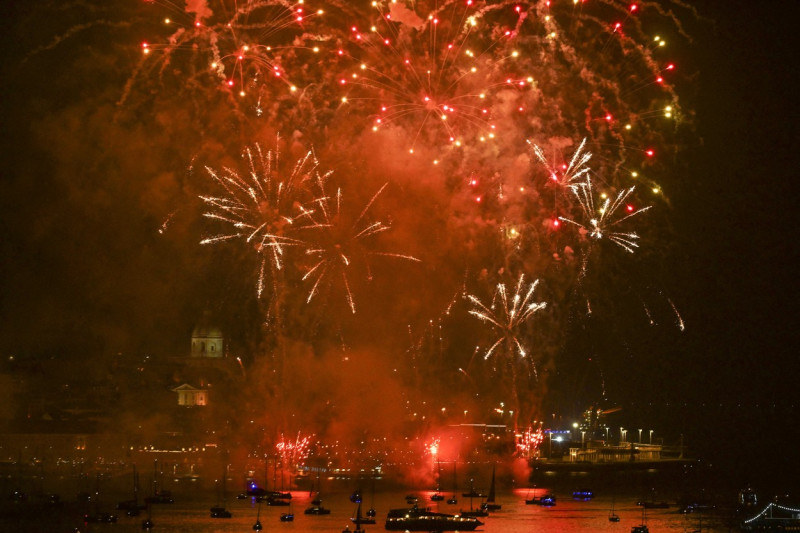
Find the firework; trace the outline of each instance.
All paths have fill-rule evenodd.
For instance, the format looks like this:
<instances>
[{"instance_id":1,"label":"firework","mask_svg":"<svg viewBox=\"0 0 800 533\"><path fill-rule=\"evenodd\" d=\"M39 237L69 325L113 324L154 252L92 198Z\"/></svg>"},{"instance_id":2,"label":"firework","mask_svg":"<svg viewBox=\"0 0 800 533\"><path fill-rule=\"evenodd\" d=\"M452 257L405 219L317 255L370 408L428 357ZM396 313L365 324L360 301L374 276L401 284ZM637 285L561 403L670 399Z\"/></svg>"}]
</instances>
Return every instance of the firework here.
<instances>
[{"instance_id":1,"label":"firework","mask_svg":"<svg viewBox=\"0 0 800 533\"><path fill-rule=\"evenodd\" d=\"M534 429L530 426L516 436L516 446L517 454L523 457L529 458L535 455L544 439L544 433L541 428Z\"/></svg>"},{"instance_id":2,"label":"firework","mask_svg":"<svg viewBox=\"0 0 800 533\"><path fill-rule=\"evenodd\" d=\"M390 226L381 221L368 219L367 215L370 208L388 184L383 185L368 202L355 220L351 222L342 210L343 196L341 188L337 188L333 197L325 194L325 176L320 176L317 183L321 193L315 202L316 208L311 217L315 223L306 226L309 244L304 253L313 261L303 278L304 281L310 281L312 285L307 297L309 303L319 292L321 285L337 280L341 281L346 300L353 314L357 311L351 286L350 277L355 269L354 261L358 261L366 271L367 280L371 280L372 276L369 259L376 256L395 258L419 262L419 260L411 256L395 253L370 250L366 246L366 242L376 235L390 229Z\"/></svg>"},{"instance_id":3,"label":"firework","mask_svg":"<svg viewBox=\"0 0 800 533\"><path fill-rule=\"evenodd\" d=\"M307 153L297 161L289 171L284 171L280 161L280 153L277 149L264 152L259 145L245 149L244 158L248 168L242 173L227 167L220 172L209 167L205 168L212 179L225 193L220 196L200 196L207 208L206 217L221 222L226 230L202 240L200 244L210 244L239 239L254 250L260 257L260 266L257 284L257 293L261 297L269 270L281 270L284 265L284 256L287 248L305 246L304 242L296 237L298 230L311 223L315 199L309 195L309 183L315 179L322 179L318 173L318 162L311 151Z\"/></svg>"},{"instance_id":4,"label":"firework","mask_svg":"<svg viewBox=\"0 0 800 533\"><path fill-rule=\"evenodd\" d=\"M539 282L539 279L525 287L524 275L520 275L513 294L509 295L505 283L498 284L491 302L488 306L473 295L466 296L474 307L468 313L489 324L498 336L496 340L484 355L484 359L491 357L499 347L506 346L512 348L511 352L515 351L518 356L524 358L528 354L521 339L521 327L536 313L546 307L546 302L533 302L533 295Z\"/></svg>"},{"instance_id":5,"label":"firework","mask_svg":"<svg viewBox=\"0 0 800 533\"><path fill-rule=\"evenodd\" d=\"M287 439L282 433L280 439L275 445L277 453L281 459L282 464L291 466L296 465L303 464L308 457L311 437L305 436L298 432L293 439Z\"/></svg>"},{"instance_id":6,"label":"firework","mask_svg":"<svg viewBox=\"0 0 800 533\"><path fill-rule=\"evenodd\" d=\"M400 127L408 137L406 143L411 154L418 144L448 145L458 147L494 139L498 133L492 116L491 103L502 90L527 90L531 78L521 75L513 65L519 54L508 45L514 34L512 29L521 14L508 6L505 21L485 21L487 6L469 0L436 4L422 2L411 5L395 2L373 2L377 19L363 29L358 25L351 26L351 47L339 50L339 54L351 59L354 67L340 76L339 83L345 92L341 102L359 105L370 113L373 129Z\"/></svg>"},{"instance_id":7,"label":"firework","mask_svg":"<svg viewBox=\"0 0 800 533\"><path fill-rule=\"evenodd\" d=\"M141 43L142 59L136 73L129 81L120 103L126 102L135 81L144 78L155 78L171 90L194 91L207 101L215 91L227 97L234 107L250 111L256 116L263 116L278 99L292 99L295 106L305 86L312 82L302 74L306 65L312 62L325 38L314 31L314 20L322 16L324 10L311 8L301 0L248 0L241 2L226 0L189 2L184 7L167 0L150 2L164 11L163 25L170 33L164 37Z\"/></svg>"},{"instance_id":8,"label":"firework","mask_svg":"<svg viewBox=\"0 0 800 533\"><path fill-rule=\"evenodd\" d=\"M651 207L636 208L633 204L626 202L636 187L631 187L622 191L613 199L606 194L600 194L599 203L594 200L596 192L593 188L591 180L587 178L587 182L571 185L570 187L578 201L586 221L582 223L565 217L558 217L562 220L578 227L581 234L597 240L606 238L632 254L637 247L639 236L632 232L625 233L613 230L615 226L647 210ZM620 214L621 210L625 214Z\"/></svg>"}]
</instances>

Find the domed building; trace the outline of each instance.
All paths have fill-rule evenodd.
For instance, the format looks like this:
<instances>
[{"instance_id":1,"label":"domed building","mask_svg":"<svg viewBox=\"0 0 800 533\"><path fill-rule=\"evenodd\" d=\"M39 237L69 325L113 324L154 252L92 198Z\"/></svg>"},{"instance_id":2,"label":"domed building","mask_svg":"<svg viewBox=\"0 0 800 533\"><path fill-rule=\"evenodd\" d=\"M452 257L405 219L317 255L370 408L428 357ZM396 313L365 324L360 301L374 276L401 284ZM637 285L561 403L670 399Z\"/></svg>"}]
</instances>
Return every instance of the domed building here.
<instances>
[{"instance_id":1,"label":"domed building","mask_svg":"<svg viewBox=\"0 0 800 533\"><path fill-rule=\"evenodd\" d=\"M225 357L224 348L224 339L221 329L214 325L212 321L210 312L206 311L204 315L192 332L191 347L191 358L221 358Z\"/></svg>"}]
</instances>

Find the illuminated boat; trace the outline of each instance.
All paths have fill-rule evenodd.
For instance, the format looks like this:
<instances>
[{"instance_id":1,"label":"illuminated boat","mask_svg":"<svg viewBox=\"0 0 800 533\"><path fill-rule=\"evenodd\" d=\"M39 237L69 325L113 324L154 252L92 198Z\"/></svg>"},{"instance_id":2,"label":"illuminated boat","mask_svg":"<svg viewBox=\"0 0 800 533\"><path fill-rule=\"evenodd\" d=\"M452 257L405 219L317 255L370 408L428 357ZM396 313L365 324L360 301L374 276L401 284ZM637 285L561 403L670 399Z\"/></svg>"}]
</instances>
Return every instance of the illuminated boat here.
<instances>
[{"instance_id":1,"label":"illuminated boat","mask_svg":"<svg viewBox=\"0 0 800 533\"><path fill-rule=\"evenodd\" d=\"M385 525L385 530L396 531L424 531L429 532L434 531L438 532L445 531L472 531L483 524L477 518L450 514L433 512L430 508L421 509L416 506L411 508L395 509L389 511Z\"/></svg>"},{"instance_id":2,"label":"illuminated boat","mask_svg":"<svg viewBox=\"0 0 800 533\"><path fill-rule=\"evenodd\" d=\"M574 500L581 501L586 501L591 500L594 496L593 491L586 489L580 489L572 492L572 496Z\"/></svg>"},{"instance_id":3,"label":"illuminated boat","mask_svg":"<svg viewBox=\"0 0 800 533\"><path fill-rule=\"evenodd\" d=\"M540 497L535 496L531 499L526 499L525 503L529 505L537 505L547 507L551 507L556 505L556 497L552 494L548 493Z\"/></svg>"},{"instance_id":4,"label":"illuminated boat","mask_svg":"<svg viewBox=\"0 0 800 533\"><path fill-rule=\"evenodd\" d=\"M778 531L782 532L787 531L800 531L800 508L795 507L791 507L777 503L771 502L762 510L754 516L742 522L740 528L743 531L762 531L769 532Z\"/></svg>"}]
</instances>

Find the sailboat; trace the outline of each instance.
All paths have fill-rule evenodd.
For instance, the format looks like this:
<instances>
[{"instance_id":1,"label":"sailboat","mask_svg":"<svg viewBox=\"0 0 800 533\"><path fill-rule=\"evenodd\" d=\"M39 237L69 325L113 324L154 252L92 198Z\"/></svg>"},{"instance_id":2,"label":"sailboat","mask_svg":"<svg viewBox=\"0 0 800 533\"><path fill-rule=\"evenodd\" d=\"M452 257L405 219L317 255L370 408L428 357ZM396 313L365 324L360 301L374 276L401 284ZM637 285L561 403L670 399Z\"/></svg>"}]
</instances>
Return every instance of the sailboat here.
<instances>
[{"instance_id":1,"label":"sailboat","mask_svg":"<svg viewBox=\"0 0 800 533\"><path fill-rule=\"evenodd\" d=\"M100 497L99 499L100 491L100 476L99 472L96 476L95 500L95 514L85 513L83 517L85 523L93 522L94 523L117 523L117 515L100 511Z\"/></svg>"},{"instance_id":2,"label":"sailboat","mask_svg":"<svg viewBox=\"0 0 800 533\"><path fill-rule=\"evenodd\" d=\"M226 463L222 480L222 505L218 504L210 508L210 514L211 518L232 518L232 513L225 508L226 500L226 493L225 489L228 472L228 468Z\"/></svg>"},{"instance_id":3,"label":"sailboat","mask_svg":"<svg viewBox=\"0 0 800 533\"><path fill-rule=\"evenodd\" d=\"M475 489L474 484L474 480L470 478L470 488L469 492L462 493L462 496L465 497L474 498L472 497L482 498L484 495Z\"/></svg>"},{"instance_id":4,"label":"sailboat","mask_svg":"<svg viewBox=\"0 0 800 533\"><path fill-rule=\"evenodd\" d=\"M371 506L366 513L366 516L370 518L374 519L376 515L376 511L374 507L375 484L374 478L372 481L371 494Z\"/></svg>"},{"instance_id":5,"label":"sailboat","mask_svg":"<svg viewBox=\"0 0 800 533\"><path fill-rule=\"evenodd\" d=\"M154 462L154 473L153 484L154 492L152 496L145 498L145 504L171 504L175 502L171 495L170 491L158 489L158 480L159 476L158 467L158 461L157 458Z\"/></svg>"},{"instance_id":6,"label":"sailboat","mask_svg":"<svg viewBox=\"0 0 800 533\"><path fill-rule=\"evenodd\" d=\"M264 528L263 527L260 521L260 512L261 504L259 501L257 509L257 517L256 521L252 527L253 531L260 531Z\"/></svg>"},{"instance_id":7,"label":"sailboat","mask_svg":"<svg viewBox=\"0 0 800 533\"><path fill-rule=\"evenodd\" d=\"M355 515L354 517L351 517L351 521L356 525L356 530L360 530L363 523L369 525L377 523L374 517L366 517L362 516L361 511L361 502L358 502Z\"/></svg>"},{"instance_id":8,"label":"sailboat","mask_svg":"<svg viewBox=\"0 0 800 533\"><path fill-rule=\"evenodd\" d=\"M116 506L116 510L124 510L128 516L138 516L141 510L145 510L145 505L140 505L138 501L139 483L139 476L135 465L133 465L133 499L118 502Z\"/></svg>"},{"instance_id":9,"label":"sailboat","mask_svg":"<svg viewBox=\"0 0 800 533\"><path fill-rule=\"evenodd\" d=\"M453 480L453 494L452 498L447 499L447 504L454 505L458 503L456 495L457 488L456 461L454 461Z\"/></svg>"},{"instance_id":10,"label":"sailboat","mask_svg":"<svg viewBox=\"0 0 800 533\"><path fill-rule=\"evenodd\" d=\"M642 524L637 526L633 526L630 533L649 533L649 529L646 523L646 507L642 507Z\"/></svg>"},{"instance_id":11,"label":"sailboat","mask_svg":"<svg viewBox=\"0 0 800 533\"><path fill-rule=\"evenodd\" d=\"M611 522L618 522L620 521L620 517L614 512L614 500L612 497L611 509L608 516L608 521Z\"/></svg>"},{"instance_id":12,"label":"sailboat","mask_svg":"<svg viewBox=\"0 0 800 533\"><path fill-rule=\"evenodd\" d=\"M441 469L440 464L437 460L437 465L436 478L437 484L435 493L430 496L430 501L442 501L446 498L440 492L440 487Z\"/></svg>"},{"instance_id":13,"label":"sailboat","mask_svg":"<svg viewBox=\"0 0 800 533\"><path fill-rule=\"evenodd\" d=\"M548 507L556 506L556 497L551 493L545 493L543 496L539 497L536 496L536 488L535 479L537 479L536 472L537 474L537 469L535 466L533 476L534 481L533 490L533 496L530 500L526 498L525 503L528 505L536 505Z\"/></svg>"},{"instance_id":14,"label":"sailboat","mask_svg":"<svg viewBox=\"0 0 800 533\"><path fill-rule=\"evenodd\" d=\"M322 502L320 498L320 491L321 487L319 478L319 474L317 481L318 487L316 498L312 499L312 506L304 510L304 514L309 515L325 515L331 513L330 509L322 508Z\"/></svg>"},{"instance_id":15,"label":"sailboat","mask_svg":"<svg viewBox=\"0 0 800 533\"><path fill-rule=\"evenodd\" d=\"M488 511L493 511L500 510L502 506L495 502L495 476L496 466L494 463L493 466L491 481L489 492L485 502L480 507Z\"/></svg>"}]
</instances>

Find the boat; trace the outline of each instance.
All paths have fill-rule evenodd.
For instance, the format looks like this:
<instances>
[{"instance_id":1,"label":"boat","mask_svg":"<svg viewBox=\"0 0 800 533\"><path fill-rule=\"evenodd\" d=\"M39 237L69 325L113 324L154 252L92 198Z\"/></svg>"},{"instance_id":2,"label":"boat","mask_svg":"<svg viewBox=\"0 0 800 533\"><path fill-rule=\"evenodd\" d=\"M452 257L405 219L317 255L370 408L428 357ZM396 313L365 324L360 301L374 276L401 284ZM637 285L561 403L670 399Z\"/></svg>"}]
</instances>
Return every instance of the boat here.
<instances>
[{"instance_id":1,"label":"boat","mask_svg":"<svg viewBox=\"0 0 800 533\"><path fill-rule=\"evenodd\" d=\"M440 464L441 463L437 462L437 467L436 476L437 484L436 491L430 497L430 501L441 501L445 500L445 496L441 494L439 481L441 477L441 469Z\"/></svg>"},{"instance_id":2,"label":"boat","mask_svg":"<svg viewBox=\"0 0 800 533\"><path fill-rule=\"evenodd\" d=\"M458 502L456 495L457 487L457 478L456 461L454 461L453 466L454 466L453 475L453 494L451 498L448 498L446 503L449 505L456 505Z\"/></svg>"},{"instance_id":3,"label":"boat","mask_svg":"<svg viewBox=\"0 0 800 533\"><path fill-rule=\"evenodd\" d=\"M614 512L614 500L612 497L611 509L608 516L608 521L611 522L618 522L620 521L620 517Z\"/></svg>"},{"instance_id":4,"label":"boat","mask_svg":"<svg viewBox=\"0 0 800 533\"><path fill-rule=\"evenodd\" d=\"M420 508L414 505L412 508L392 509L388 513L385 525L385 530L396 531L423 531L427 532L458 531L472 531L484 524L476 518L443 513L434 512L429 508Z\"/></svg>"},{"instance_id":5,"label":"boat","mask_svg":"<svg viewBox=\"0 0 800 533\"><path fill-rule=\"evenodd\" d=\"M573 500L580 501L588 501L593 499L594 495L593 491L588 489L579 489L572 492L572 496Z\"/></svg>"},{"instance_id":6,"label":"boat","mask_svg":"<svg viewBox=\"0 0 800 533\"><path fill-rule=\"evenodd\" d=\"M309 515L325 515L331 513L330 509L325 508L320 505L314 505L304 510L304 514Z\"/></svg>"},{"instance_id":7,"label":"boat","mask_svg":"<svg viewBox=\"0 0 800 533\"><path fill-rule=\"evenodd\" d=\"M467 492L462 493L463 498L464 497L473 498L481 498L485 497L485 495L478 491L476 491L473 483L475 481L472 479L470 479L470 490Z\"/></svg>"},{"instance_id":8,"label":"boat","mask_svg":"<svg viewBox=\"0 0 800 533\"><path fill-rule=\"evenodd\" d=\"M171 495L171 491L161 489L159 491L158 484L159 473L158 470L158 459L154 460L153 495L145 498L145 504L173 504L174 500Z\"/></svg>"},{"instance_id":9,"label":"boat","mask_svg":"<svg viewBox=\"0 0 800 533\"><path fill-rule=\"evenodd\" d=\"M526 499L525 503L529 505L537 505L545 507L551 507L556 505L556 498L552 493L547 493L540 497L535 496L531 499Z\"/></svg>"},{"instance_id":10,"label":"boat","mask_svg":"<svg viewBox=\"0 0 800 533\"><path fill-rule=\"evenodd\" d=\"M210 518L232 518L232 513L222 506L216 506L210 508Z\"/></svg>"},{"instance_id":11,"label":"boat","mask_svg":"<svg viewBox=\"0 0 800 533\"><path fill-rule=\"evenodd\" d=\"M545 493L543 496L539 497L536 496L536 488L534 485L533 492L533 498L524 500L526 505L536 505L548 507L556 506L556 497L551 493Z\"/></svg>"},{"instance_id":12,"label":"boat","mask_svg":"<svg viewBox=\"0 0 800 533\"><path fill-rule=\"evenodd\" d=\"M361 502L359 502L354 516L350 519L356 526L356 530L360 530L362 524L370 525L376 523L375 518L362 516L361 511Z\"/></svg>"},{"instance_id":13,"label":"boat","mask_svg":"<svg viewBox=\"0 0 800 533\"><path fill-rule=\"evenodd\" d=\"M290 502L285 499L273 497L274 496L270 496L265 499L268 506L289 506Z\"/></svg>"},{"instance_id":14,"label":"boat","mask_svg":"<svg viewBox=\"0 0 800 533\"><path fill-rule=\"evenodd\" d=\"M632 526L631 533L649 533L649 529L646 523L646 509L644 506L642 509L642 523L637 526Z\"/></svg>"},{"instance_id":15,"label":"boat","mask_svg":"<svg viewBox=\"0 0 800 533\"><path fill-rule=\"evenodd\" d=\"M502 506L496 503L495 486L495 475L496 465L493 464L492 474L489 492L485 502L481 506L482 509L489 511L493 511L500 510Z\"/></svg>"},{"instance_id":16,"label":"boat","mask_svg":"<svg viewBox=\"0 0 800 533\"><path fill-rule=\"evenodd\" d=\"M116 509L120 511L126 511L127 516L138 516L142 510L146 508L146 504L140 504L138 500L139 484L139 477L135 465L133 465L133 499L117 502Z\"/></svg>"},{"instance_id":17,"label":"boat","mask_svg":"<svg viewBox=\"0 0 800 533\"><path fill-rule=\"evenodd\" d=\"M369 519L370 518L374 519L376 515L376 511L374 507L375 484L373 479L372 483L371 494L371 507L367 510L366 515Z\"/></svg>"},{"instance_id":18,"label":"boat","mask_svg":"<svg viewBox=\"0 0 800 533\"><path fill-rule=\"evenodd\" d=\"M262 505L258 504L257 511L257 517L256 521L252 527L253 531L260 531L264 528L260 521L260 510L261 506Z\"/></svg>"},{"instance_id":19,"label":"boat","mask_svg":"<svg viewBox=\"0 0 800 533\"><path fill-rule=\"evenodd\" d=\"M470 504L470 510L466 511L462 509L460 512L460 516L473 517L485 517L489 514L487 510L482 508L474 509L473 506L473 496L469 496Z\"/></svg>"},{"instance_id":20,"label":"boat","mask_svg":"<svg viewBox=\"0 0 800 533\"><path fill-rule=\"evenodd\" d=\"M330 509L322 508L322 501L320 497L320 490L321 486L320 481L318 475L318 489L315 498L311 502L312 506L304 510L304 514L309 515L325 515L331 513Z\"/></svg>"},{"instance_id":21,"label":"boat","mask_svg":"<svg viewBox=\"0 0 800 533\"><path fill-rule=\"evenodd\" d=\"M643 507L647 509L666 509L670 507L670 505L668 502L664 501L657 502L655 498L655 490L653 489L651 496L649 500L641 500L637 502L637 505Z\"/></svg>"},{"instance_id":22,"label":"boat","mask_svg":"<svg viewBox=\"0 0 800 533\"><path fill-rule=\"evenodd\" d=\"M225 489L228 470L226 464L223 475L222 480L222 505L218 504L210 508L210 518L219 518L223 519L232 518L232 513L225 508L226 498L226 493Z\"/></svg>"},{"instance_id":23,"label":"boat","mask_svg":"<svg viewBox=\"0 0 800 533\"><path fill-rule=\"evenodd\" d=\"M97 497L94 499L95 505L95 513L84 513L83 518L85 523L116 523L118 518L115 514L100 511L100 474L97 474L96 479L95 496Z\"/></svg>"},{"instance_id":24,"label":"boat","mask_svg":"<svg viewBox=\"0 0 800 533\"><path fill-rule=\"evenodd\" d=\"M282 513L280 516L280 521L283 522L293 522L294 520L294 514L291 512L287 513Z\"/></svg>"},{"instance_id":25,"label":"boat","mask_svg":"<svg viewBox=\"0 0 800 533\"><path fill-rule=\"evenodd\" d=\"M750 518L744 520L740 525L741 531L762 531L767 532L800 531L800 508L791 507L774 502L770 502L759 512Z\"/></svg>"}]
</instances>

